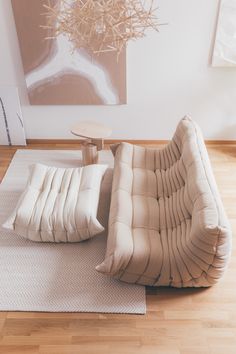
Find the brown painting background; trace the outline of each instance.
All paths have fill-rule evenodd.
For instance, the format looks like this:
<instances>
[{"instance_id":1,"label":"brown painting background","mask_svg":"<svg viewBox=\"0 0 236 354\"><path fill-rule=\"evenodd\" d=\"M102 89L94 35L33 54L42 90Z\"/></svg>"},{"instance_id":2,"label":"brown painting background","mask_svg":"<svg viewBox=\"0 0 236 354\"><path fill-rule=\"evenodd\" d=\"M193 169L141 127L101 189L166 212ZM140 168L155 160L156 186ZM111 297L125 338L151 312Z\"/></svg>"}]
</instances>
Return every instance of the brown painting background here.
<instances>
[{"instance_id":1,"label":"brown painting background","mask_svg":"<svg viewBox=\"0 0 236 354\"><path fill-rule=\"evenodd\" d=\"M53 54L53 40L45 40L46 37L52 34L39 26L46 25L46 18L43 14L45 10L42 5L47 1L39 0L12 0L12 4L18 36L21 52L23 65L25 74L30 72L39 66L42 62ZM64 73L63 76L57 77L49 83L44 83L40 86L34 89L28 90L30 103L34 105L45 105L49 104L54 105L100 105L104 103L95 91L90 81L85 77L72 73ZM126 52L124 49L117 62L116 53L105 53L95 57L96 61L105 68L109 75L112 83L119 95L119 100L118 104L126 104Z\"/></svg>"}]
</instances>

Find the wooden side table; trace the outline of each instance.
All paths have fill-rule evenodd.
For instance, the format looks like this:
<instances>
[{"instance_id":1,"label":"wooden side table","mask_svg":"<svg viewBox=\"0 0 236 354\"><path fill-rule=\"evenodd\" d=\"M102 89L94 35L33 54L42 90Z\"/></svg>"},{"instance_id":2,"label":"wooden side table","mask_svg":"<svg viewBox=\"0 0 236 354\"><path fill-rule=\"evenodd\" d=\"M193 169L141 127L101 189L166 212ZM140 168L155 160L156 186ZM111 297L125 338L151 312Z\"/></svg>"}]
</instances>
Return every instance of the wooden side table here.
<instances>
[{"instance_id":1,"label":"wooden side table","mask_svg":"<svg viewBox=\"0 0 236 354\"><path fill-rule=\"evenodd\" d=\"M82 144L82 149L83 165L96 164L98 161L98 151L102 150L104 146L104 139L110 136L112 132L111 128L99 123L88 121L82 121L77 124L71 129L71 133L75 135L86 139L84 141Z\"/></svg>"}]
</instances>

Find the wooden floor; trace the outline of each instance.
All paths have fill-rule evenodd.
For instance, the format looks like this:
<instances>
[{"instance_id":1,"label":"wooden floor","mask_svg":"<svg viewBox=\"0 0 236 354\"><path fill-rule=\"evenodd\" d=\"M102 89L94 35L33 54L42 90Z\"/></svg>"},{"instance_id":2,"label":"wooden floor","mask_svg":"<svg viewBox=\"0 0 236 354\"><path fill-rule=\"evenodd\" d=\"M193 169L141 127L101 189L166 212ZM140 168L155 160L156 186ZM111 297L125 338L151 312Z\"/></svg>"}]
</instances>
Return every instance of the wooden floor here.
<instances>
[{"instance_id":1,"label":"wooden floor","mask_svg":"<svg viewBox=\"0 0 236 354\"><path fill-rule=\"evenodd\" d=\"M165 288L147 289L147 312L146 316L132 315L112 315L76 313L70 314L0 312L0 353L29 354L75 354L80 353L91 354L95 353L132 354L136 353L150 354L236 354L236 252L235 246L229 268L223 279L216 286L206 289L171 289ZM220 192L234 232L236 230L236 145L209 145L208 149ZM0 148L0 179L2 178L15 151L15 148ZM49 149L58 148L79 148L75 145L55 146L47 145L43 147ZM40 146L32 145L27 148L40 148Z\"/></svg>"}]
</instances>

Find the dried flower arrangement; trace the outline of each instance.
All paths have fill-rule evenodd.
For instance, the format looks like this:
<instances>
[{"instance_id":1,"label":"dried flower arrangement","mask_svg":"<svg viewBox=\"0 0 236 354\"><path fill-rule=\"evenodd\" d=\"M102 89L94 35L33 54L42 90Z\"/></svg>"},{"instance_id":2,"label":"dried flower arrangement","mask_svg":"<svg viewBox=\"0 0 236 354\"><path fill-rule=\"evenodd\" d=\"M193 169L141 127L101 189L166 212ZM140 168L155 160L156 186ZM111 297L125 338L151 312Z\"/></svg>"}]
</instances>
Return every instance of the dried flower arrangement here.
<instances>
[{"instance_id":1,"label":"dried flower arrangement","mask_svg":"<svg viewBox=\"0 0 236 354\"><path fill-rule=\"evenodd\" d=\"M157 18L155 14L156 8L154 8L154 0L58 0L43 6L47 9L46 14L48 21L48 25L43 27L48 29L52 29L55 37L61 34L65 34L73 44L74 49L87 47L93 54L98 54L106 52L115 51L118 55L126 45L128 41L144 37L146 30L151 28L157 31L159 26Z\"/></svg>"}]
</instances>

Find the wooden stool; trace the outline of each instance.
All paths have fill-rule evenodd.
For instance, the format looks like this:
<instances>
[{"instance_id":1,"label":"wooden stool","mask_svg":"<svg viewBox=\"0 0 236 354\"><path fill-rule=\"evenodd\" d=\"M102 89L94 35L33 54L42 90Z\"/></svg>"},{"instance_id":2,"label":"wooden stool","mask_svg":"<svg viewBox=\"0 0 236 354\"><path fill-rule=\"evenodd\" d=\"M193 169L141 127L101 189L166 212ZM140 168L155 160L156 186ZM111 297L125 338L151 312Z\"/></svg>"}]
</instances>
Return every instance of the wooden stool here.
<instances>
[{"instance_id":1,"label":"wooden stool","mask_svg":"<svg viewBox=\"0 0 236 354\"><path fill-rule=\"evenodd\" d=\"M84 141L82 144L82 149L83 165L95 164L98 163L98 151L102 150L104 146L104 139L111 135L112 129L102 124L94 122L88 121L84 121L77 124L71 129L71 133L75 135L86 139Z\"/></svg>"}]
</instances>

